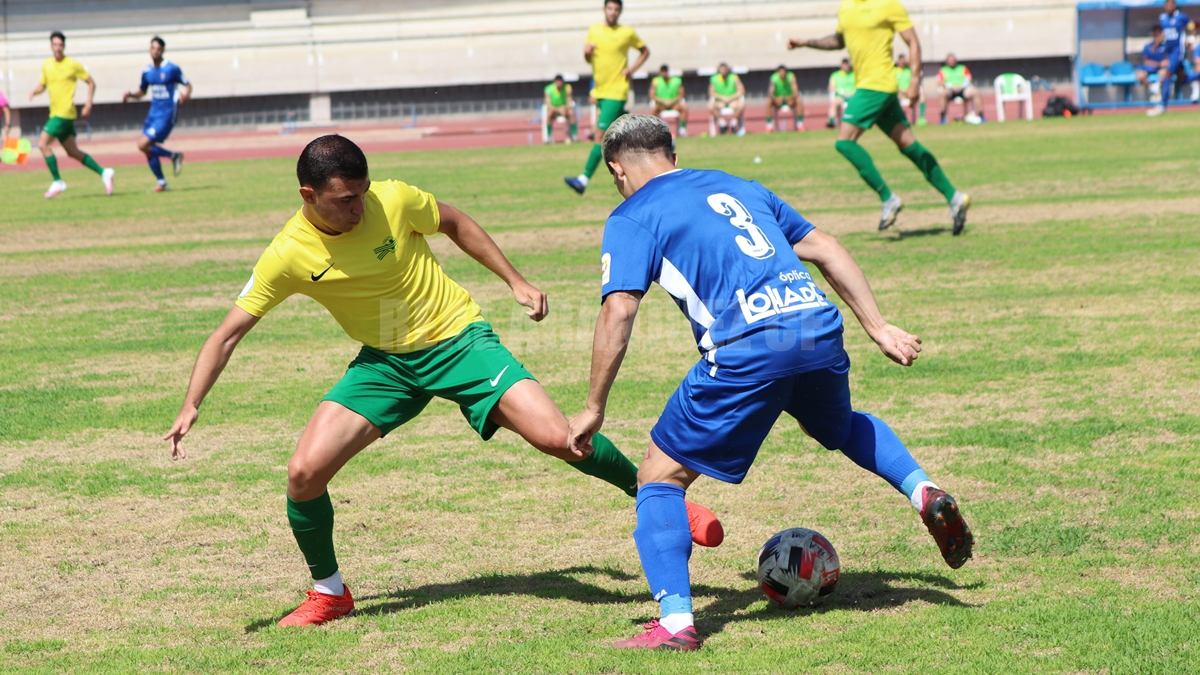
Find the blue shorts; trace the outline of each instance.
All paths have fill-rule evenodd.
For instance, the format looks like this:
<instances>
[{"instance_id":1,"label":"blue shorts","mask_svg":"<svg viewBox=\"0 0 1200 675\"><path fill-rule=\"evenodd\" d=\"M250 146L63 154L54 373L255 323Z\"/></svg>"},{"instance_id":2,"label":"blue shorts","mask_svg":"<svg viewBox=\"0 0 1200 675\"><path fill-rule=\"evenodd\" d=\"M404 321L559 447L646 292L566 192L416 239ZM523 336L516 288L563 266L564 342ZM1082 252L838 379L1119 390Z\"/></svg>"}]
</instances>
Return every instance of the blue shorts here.
<instances>
[{"instance_id":1,"label":"blue shorts","mask_svg":"<svg viewBox=\"0 0 1200 675\"><path fill-rule=\"evenodd\" d=\"M651 433L652 440L664 453L691 470L729 483L740 483L746 475L767 435L781 414L786 412L797 420L807 433L828 449L840 449L850 437L852 413L848 380L850 365L848 355L831 367L765 381L730 382L709 376L710 365L702 361L694 366L671 397Z\"/></svg>"},{"instance_id":2,"label":"blue shorts","mask_svg":"<svg viewBox=\"0 0 1200 675\"><path fill-rule=\"evenodd\" d=\"M1140 70L1149 73L1157 73L1159 70L1159 68L1155 66L1149 66L1144 64L1144 63L1137 68Z\"/></svg>"},{"instance_id":3,"label":"blue shorts","mask_svg":"<svg viewBox=\"0 0 1200 675\"><path fill-rule=\"evenodd\" d=\"M1173 76L1180 70L1185 68L1184 62L1185 60L1183 53L1174 53L1167 56L1168 63L1167 70L1169 76Z\"/></svg>"},{"instance_id":4,"label":"blue shorts","mask_svg":"<svg viewBox=\"0 0 1200 675\"><path fill-rule=\"evenodd\" d=\"M173 117L147 117L144 123L143 134L152 141L156 143L160 143L165 142L173 129L175 121Z\"/></svg>"}]
</instances>

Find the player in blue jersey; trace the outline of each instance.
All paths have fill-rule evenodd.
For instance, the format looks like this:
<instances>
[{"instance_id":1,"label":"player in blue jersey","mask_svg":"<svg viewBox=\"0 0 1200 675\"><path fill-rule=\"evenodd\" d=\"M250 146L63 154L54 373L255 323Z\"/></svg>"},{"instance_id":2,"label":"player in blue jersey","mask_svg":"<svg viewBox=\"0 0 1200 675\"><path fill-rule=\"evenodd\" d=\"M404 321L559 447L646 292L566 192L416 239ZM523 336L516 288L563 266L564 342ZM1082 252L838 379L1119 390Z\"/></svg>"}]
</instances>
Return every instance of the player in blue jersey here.
<instances>
[{"instance_id":1,"label":"player in blue jersey","mask_svg":"<svg viewBox=\"0 0 1200 675\"><path fill-rule=\"evenodd\" d=\"M1161 97L1160 103L1146 113L1150 116L1158 116L1165 113L1171 93L1172 78L1178 75L1180 84L1184 83L1187 78L1185 67L1186 50L1184 41L1187 28L1191 21L1189 17L1178 9L1175 0L1166 0L1163 13L1159 15L1158 22L1163 32L1163 42L1166 52L1165 65L1159 69L1159 82Z\"/></svg>"},{"instance_id":2,"label":"player in blue jersey","mask_svg":"<svg viewBox=\"0 0 1200 675\"><path fill-rule=\"evenodd\" d=\"M676 170L669 126L650 115L627 115L615 121L604 134L603 156L625 201L607 219L602 244L602 306L595 328L588 407L570 422L572 448L584 448L603 423L608 395L624 356L641 299L654 281L671 295L690 320L701 357L669 400L650 434L651 441L638 475L636 546L654 598L660 602L661 618L648 625L646 632L616 647L691 650L700 646L693 624L688 563L692 546L684 500L685 490L701 474L736 484L743 480L769 430L784 411L824 447L839 450L861 467L878 474L907 497L933 535L949 567L960 568L971 556L973 538L952 497L932 483L888 425L873 416L852 410L848 382L850 363L842 343L842 318L800 261L812 261L855 314L884 354L901 365L910 366L920 351L920 338L884 321L863 272L836 239L821 232L765 187L718 171Z\"/></svg>"},{"instance_id":3,"label":"player in blue jersey","mask_svg":"<svg viewBox=\"0 0 1200 675\"><path fill-rule=\"evenodd\" d=\"M178 106L184 104L191 96L192 86L178 66L164 59L165 41L160 37L156 36L151 39L150 52L152 63L143 69L139 90L124 93L124 101L139 100L149 92L150 98L150 109L144 123L143 136L139 139L137 147L146 157L151 170L157 179L154 192L162 192L168 190L168 184L164 176L160 158L169 158L172 162L174 176L180 175L183 163L183 153L166 150L161 144L169 137L177 118Z\"/></svg>"},{"instance_id":4,"label":"player in blue jersey","mask_svg":"<svg viewBox=\"0 0 1200 675\"><path fill-rule=\"evenodd\" d=\"M1167 67L1166 50L1164 43L1162 26L1155 24L1152 28L1152 40L1144 45L1141 54L1142 61L1135 73L1138 80L1142 85L1148 87L1152 95L1157 94L1157 82L1153 83L1149 82L1149 75L1158 73L1160 69Z\"/></svg>"}]
</instances>

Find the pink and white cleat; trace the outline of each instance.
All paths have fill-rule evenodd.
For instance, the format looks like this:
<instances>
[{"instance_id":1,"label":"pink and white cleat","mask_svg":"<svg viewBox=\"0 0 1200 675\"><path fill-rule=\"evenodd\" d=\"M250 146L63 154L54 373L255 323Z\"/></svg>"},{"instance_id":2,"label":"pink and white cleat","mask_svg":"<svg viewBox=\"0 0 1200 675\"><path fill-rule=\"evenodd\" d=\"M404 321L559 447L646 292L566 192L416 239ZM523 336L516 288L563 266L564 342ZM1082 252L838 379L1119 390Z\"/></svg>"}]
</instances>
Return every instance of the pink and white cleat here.
<instances>
[{"instance_id":1,"label":"pink and white cleat","mask_svg":"<svg viewBox=\"0 0 1200 675\"><path fill-rule=\"evenodd\" d=\"M689 626L673 634L660 624L658 620L653 620L644 626L646 632L631 639L615 643L614 647L624 649L641 649L683 651L694 651L699 649L701 644L694 627Z\"/></svg>"},{"instance_id":2,"label":"pink and white cleat","mask_svg":"<svg viewBox=\"0 0 1200 675\"><path fill-rule=\"evenodd\" d=\"M54 197L63 192L67 189L67 184L61 180L54 180L51 185L44 195L44 198L49 199Z\"/></svg>"},{"instance_id":3,"label":"pink and white cleat","mask_svg":"<svg viewBox=\"0 0 1200 675\"><path fill-rule=\"evenodd\" d=\"M100 176L105 187L106 193L110 197L113 193L113 180L115 172L113 168L105 168Z\"/></svg>"}]
</instances>

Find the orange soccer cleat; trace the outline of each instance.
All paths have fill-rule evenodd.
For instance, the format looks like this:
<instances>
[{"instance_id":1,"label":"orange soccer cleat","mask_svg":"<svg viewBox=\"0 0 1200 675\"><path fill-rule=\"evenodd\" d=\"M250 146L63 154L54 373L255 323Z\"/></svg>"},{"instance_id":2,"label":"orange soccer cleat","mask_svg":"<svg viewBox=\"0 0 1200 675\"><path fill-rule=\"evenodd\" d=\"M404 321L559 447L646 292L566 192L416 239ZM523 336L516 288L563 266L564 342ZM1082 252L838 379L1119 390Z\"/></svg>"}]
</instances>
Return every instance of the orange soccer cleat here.
<instances>
[{"instance_id":1,"label":"orange soccer cleat","mask_svg":"<svg viewBox=\"0 0 1200 675\"><path fill-rule=\"evenodd\" d=\"M283 618L278 625L282 627L291 626L297 626L320 625L337 618L350 614L353 610L354 604L350 590L347 585L342 596L334 596L321 593L314 590L306 590L307 599L295 610Z\"/></svg>"},{"instance_id":2,"label":"orange soccer cleat","mask_svg":"<svg viewBox=\"0 0 1200 675\"><path fill-rule=\"evenodd\" d=\"M689 500L685 501L693 543L706 547L717 547L723 542L724 534L723 527L719 520L713 512L707 508Z\"/></svg>"}]
</instances>

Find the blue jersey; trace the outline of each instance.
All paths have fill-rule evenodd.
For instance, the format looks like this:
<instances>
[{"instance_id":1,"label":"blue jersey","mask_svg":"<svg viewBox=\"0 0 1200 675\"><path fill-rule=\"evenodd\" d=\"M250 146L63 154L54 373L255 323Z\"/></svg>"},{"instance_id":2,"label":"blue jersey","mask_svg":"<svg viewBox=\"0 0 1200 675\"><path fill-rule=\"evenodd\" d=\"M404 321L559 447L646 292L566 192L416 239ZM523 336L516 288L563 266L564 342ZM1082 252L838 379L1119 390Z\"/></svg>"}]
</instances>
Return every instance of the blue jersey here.
<instances>
[{"instance_id":1,"label":"blue jersey","mask_svg":"<svg viewBox=\"0 0 1200 675\"><path fill-rule=\"evenodd\" d=\"M815 227L764 186L720 172L687 169L665 173L651 180L615 210L606 222L602 247L602 296L617 291L647 291L655 281L671 296L690 321L699 350L711 377L762 380L829 367L844 358L841 313L827 298L791 248Z\"/></svg>"},{"instance_id":2,"label":"blue jersey","mask_svg":"<svg viewBox=\"0 0 1200 675\"><path fill-rule=\"evenodd\" d=\"M1184 39L1187 25L1191 22L1189 17L1177 9L1173 14L1169 15L1165 12L1161 13L1158 20L1164 35L1164 45L1168 54L1174 56L1182 57L1185 50Z\"/></svg>"},{"instance_id":3,"label":"blue jersey","mask_svg":"<svg viewBox=\"0 0 1200 675\"><path fill-rule=\"evenodd\" d=\"M190 84L183 74L180 68L174 64L164 60L158 68L151 64L144 68L139 89L143 92L148 92L150 96L150 109L147 119L166 120L173 121L176 113L177 99L177 86Z\"/></svg>"},{"instance_id":4,"label":"blue jersey","mask_svg":"<svg viewBox=\"0 0 1200 675\"><path fill-rule=\"evenodd\" d=\"M1159 62L1166 59L1167 48L1165 42L1157 45L1152 41L1145 45L1142 51L1142 56L1144 60Z\"/></svg>"}]
</instances>

